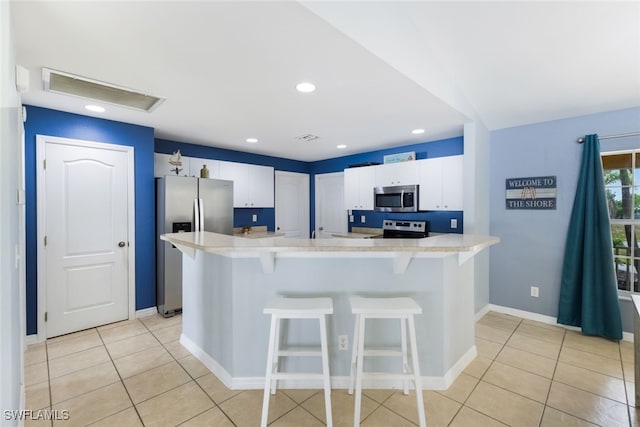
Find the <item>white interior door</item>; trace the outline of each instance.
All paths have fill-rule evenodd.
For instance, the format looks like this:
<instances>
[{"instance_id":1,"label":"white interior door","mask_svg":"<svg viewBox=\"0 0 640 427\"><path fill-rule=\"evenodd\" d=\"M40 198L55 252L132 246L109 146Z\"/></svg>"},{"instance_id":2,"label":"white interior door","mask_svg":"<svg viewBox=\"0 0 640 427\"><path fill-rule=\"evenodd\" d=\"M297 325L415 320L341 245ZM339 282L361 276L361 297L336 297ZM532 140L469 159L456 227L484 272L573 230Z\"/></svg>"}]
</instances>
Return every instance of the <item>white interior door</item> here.
<instances>
[{"instance_id":1,"label":"white interior door","mask_svg":"<svg viewBox=\"0 0 640 427\"><path fill-rule=\"evenodd\" d=\"M315 230L317 238L330 238L335 233L345 233L347 230L347 221L346 212L344 208L344 174L341 172L337 173L320 174L315 176L315 204L316 208L315 223Z\"/></svg>"},{"instance_id":2,"label":"white interior door","mask_svg":"<svg viewBox=\"0 0 640 427\"><path fill-rule=\"evenodd\" d=\"M44 158L42 173L44 211L38 211L45 216L39 223L45 226L38 234L44 233L43 264L45 272L39 272L39 281L44 279L46 296L46 336L51 337L129 318L129 230L128 225L129 201L129 147L91 143L48 137L39 137L39 146L44 145Z\"/></svg>"},{"instance_id":3,"label":"white interior door","mask_svg":"<svg viewBox=\"0 0 640 427\"><path fill-rule=\"evenodd\" d=\"M309 174L275 171L275 209L276 231L285 233L285 237L292 238L309 238Z\"/></svg>"}]
</instances>

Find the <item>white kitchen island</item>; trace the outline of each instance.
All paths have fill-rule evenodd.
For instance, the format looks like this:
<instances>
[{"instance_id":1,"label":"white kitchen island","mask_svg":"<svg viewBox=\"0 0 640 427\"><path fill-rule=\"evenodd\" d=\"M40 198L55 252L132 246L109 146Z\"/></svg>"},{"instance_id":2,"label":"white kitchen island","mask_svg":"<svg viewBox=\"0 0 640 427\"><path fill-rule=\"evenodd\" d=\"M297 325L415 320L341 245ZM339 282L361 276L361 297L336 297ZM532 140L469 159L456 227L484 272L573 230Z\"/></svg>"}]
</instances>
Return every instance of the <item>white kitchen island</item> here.
<instances>
[{"instance_id":1,"label":"white kitchen island","mask_svg":"<svg viewBox=\"0 0 640 427\"><path fill-rule=\"evenodd\" d=\"M333 388L347 388L354 319L347 299L353 295L377 297L410 296L422 307L423 313L415 318L421 371L426 389L446 389L476 355L474 335L475 324L474 301L474 255L499 241L498 237L450 234L421 239L286 239L280 238L248 239L207 232L165 234L161 238L177 246L183 253L183 328L181 343L209 368L230 389L259 389L264 386L269 326L269 317L262 312L267 296L275 294L304 297L330 296L334 303L334 314L328 318L330 365ZM282 331L290 344L308 345L320 342L317 324L298 321ZM397 344L398 324L388 321L374 321L367 329L366 342L381 345ZM297 358L286 362L288 370L320 369L313 362ZM387 369L395 369L394 360L370 360L365 370ZM338 350L339 335L348 335L349 350ZM366 387L387 387L397 385L373 382ZM313 388L321 384L299 384L295 387Z\"/></svg>"}]
</instances>

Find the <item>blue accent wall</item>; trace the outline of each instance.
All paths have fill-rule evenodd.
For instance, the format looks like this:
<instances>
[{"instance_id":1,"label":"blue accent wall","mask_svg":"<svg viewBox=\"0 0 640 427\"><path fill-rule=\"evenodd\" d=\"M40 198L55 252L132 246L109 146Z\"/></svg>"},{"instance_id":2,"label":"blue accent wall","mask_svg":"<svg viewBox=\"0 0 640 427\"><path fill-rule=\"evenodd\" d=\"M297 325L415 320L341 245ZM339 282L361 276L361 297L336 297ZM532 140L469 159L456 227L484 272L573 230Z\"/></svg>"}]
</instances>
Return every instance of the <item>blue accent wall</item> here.
<instances>
[{"instance_id":1,"label":"blue accent wall","mask_svg":"<svg viewBox=\"0 0 640 427\"><path fill-rule=\"evenodd\" d=\"M385 155L414 151L417 159L435 158L463 154L464 148L463 136L436 141L420 143L339 157L313 162L298 161L213 147L160 139L156 139L155 151L159 153L170 154L178 150L185 156L270 166L277 170L310 174L310 233L315 227L315 200L314 175L323 173L340 172L351 165L369 162L382 163ZM413 219L429 220L432 232L463 233L463 211L422 212L411 214L393 214L370 211L356 211L355 223L349 223L349 231L353 225L380 228L384 219L394 218ZM259 209L238 208L234 210L234 227L266 225L269 230L275 230L275 210L267 208ZM450 219L458 219L458 229L450 229ZM258 214L258 222L252 222L251 218L253 214ZM365 224L359 223L362 215L367 219Z\"/></svg>"},{"instance_id":2,"label":"blue accent wall","mask_svg":"<svg viewBox=\"0 0 640 427\"><path fill-rule=\"evenodd\" d=\"M167 154L171 154L179 149L182 155L189 157L193 157L251 164L274 167L275 171L276 170L309 174L310 163L306 162L238 151L162 139L155 139L155 152ZM275 208L235 208L233 223L234 227L253 226L266 226L269 231L275 231ZM257 214L257 221L253 223L252 216Z\"/></svg>"},{"instance_id":3,"label":"blue accent wall","mask_svg":"<svg viewBox=\"0 0 640 427\"><path fill-rule=\"evenodd\" d=\"M135 205L136 213L135 224L136 310L155 306L155 216L153 128L100 119L32 106L27 106L27 120L25 124L25 168L26 202L26 298L27 334L37 334L37 237L36 176L36 134L130 146L134 147L135 177Z\"/></svg>"},{"instance_id":4,"label":"blue accent wall","mask_svg":"<svg viewBox=\"0 0 640 427\"><path fill-rule=\"evenodd\" d=\"M442 140L409 145L346 156L311 163L311 170L313 174L327 173L341 171L352 165L373 162L382 164L386 155L415 151L417 160L458 155L464 154L464 141L462 136ZM355 226L381 228L384 219L401 219L424 220L429 221L431 231L439 233L463 233L463 211L437 211L410 213L388 213L353 210L354 222L349 224L349 231ZM458 223L457 229L450 229L450 219L456 219ZM311 197L311 212L315 211L315 197ZM360 223L361 215L365 215L365 223ZM316 223L312 222L312 230ZM312 221L316 218L312 217Z\"/></svg>"}]
</instances>

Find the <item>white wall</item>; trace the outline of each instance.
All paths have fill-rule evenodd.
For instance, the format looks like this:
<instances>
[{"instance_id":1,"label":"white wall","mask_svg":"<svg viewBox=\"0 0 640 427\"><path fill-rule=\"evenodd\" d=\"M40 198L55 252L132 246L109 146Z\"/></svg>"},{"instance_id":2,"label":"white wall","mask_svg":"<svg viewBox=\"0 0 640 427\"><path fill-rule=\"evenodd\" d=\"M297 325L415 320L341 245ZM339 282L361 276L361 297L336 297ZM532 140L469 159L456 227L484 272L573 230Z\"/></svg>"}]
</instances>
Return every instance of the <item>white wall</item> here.
<instances>
[{"instance_id":1,"label":"white wall","mask_svg":"<svg viewBox=\"0 0 640 427\"><path fill-rule=\"evenodd\" d=\"M22 157L23 149L20 116L20 99L15 87L15 59L10 24L10 2L0 0L0 55L1 59L0 78L0 239L0 392L1 426L17 426L19 421L6 416L4 411L21 409L23 395L23 342L25 334L24 323L24 266L21 261L24 257L24 205L17 204L17 191L24 188L22 177Z\"/></svg>"},{"instance_id":2,"label":"white wall","mask_svg":"<svg viewBox=\"0 0 640 427\"><path fill-rule=\"evenodd\" d=\"M490 211L489 200L490 189L489 182L489 132L480 120L465 124L464 129L464 234L489 235L489 215ZM490 287L489 278L489 262L490 250L485 250L476 256L474 260L475 266L474 280L475 284L474 293L474 305L476 314L489 304Z\"/></svg>"}]
</instances>

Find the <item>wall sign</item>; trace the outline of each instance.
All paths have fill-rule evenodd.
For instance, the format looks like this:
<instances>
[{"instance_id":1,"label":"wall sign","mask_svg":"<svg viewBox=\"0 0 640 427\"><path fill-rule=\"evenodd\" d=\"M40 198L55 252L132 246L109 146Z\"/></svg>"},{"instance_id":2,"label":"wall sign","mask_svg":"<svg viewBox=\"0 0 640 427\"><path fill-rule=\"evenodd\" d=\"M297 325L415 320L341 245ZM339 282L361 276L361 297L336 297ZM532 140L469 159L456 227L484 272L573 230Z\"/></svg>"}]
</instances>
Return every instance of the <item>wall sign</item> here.
<instances>
[{"instance_id":1,"label":"wall sign","mask_svg":"<svg viewBox=\"0 0 640 427\"><path fill-rule=\"evenodd\" d=\"M401 153L386 155L383 158L384 164L394 163L415 160L416 158L415 152L407 152L405 153Z\"/></svg>"},{"instance_id":2,"label":"wall sign","mask_svg":"<svg viewBox=\"0 0 640 427\"><path fill-rule=\"evenodd\" d=\"M545 210L556 209L557 176L546 176L542 177L506 178L506 209L522 209Z\"/></svg>"}]
</instances>

